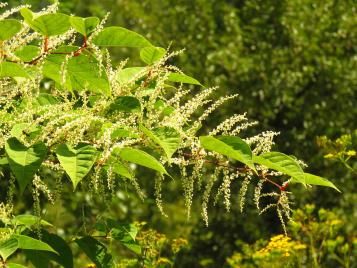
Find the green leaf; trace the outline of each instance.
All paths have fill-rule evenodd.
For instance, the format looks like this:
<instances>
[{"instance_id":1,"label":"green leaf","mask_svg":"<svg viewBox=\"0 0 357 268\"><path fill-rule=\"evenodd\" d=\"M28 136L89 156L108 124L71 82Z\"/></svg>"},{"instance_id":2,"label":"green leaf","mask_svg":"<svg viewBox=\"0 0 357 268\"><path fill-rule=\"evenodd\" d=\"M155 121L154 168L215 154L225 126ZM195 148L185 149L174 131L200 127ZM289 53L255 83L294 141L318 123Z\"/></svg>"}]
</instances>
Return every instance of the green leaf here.
<instances>
[{"instance_id":1,"label":"green leaf","mask_svg":"<svg viewBox=\"0 0 357 268\"><path fill-rule=\"evenodd\" d=\"M110 129L111 133L111 138L113 141L122 138L139 138L139 135L129 128L129 129L119 127L115 127L113 130L113 125L111 122L107 122L102 125L100 131L98 132L97 130L97 137L103 137L103 136L108 129Z\"/></svg>"},{"instance_id":2,"label":"green leaf","mask_svg":"<svg viewBox=\"0 0 357 268\"><path fill-rule=\"evenodd\" d=\"M211 136L200 136L200 143L203 148L224 155L228 157L236 160L243 163L256 172L252 157L252 152L248 144L238 137L234 136L219 136L215 137Z\"/></svg>"},{"instance_id":3,"label":"green leaf","mask_svg":"<svg viewBox=\"0 0 357 268\"><path fill-rule=\"evenodd\" d=\"M58 254L58 252L56 251L50 246L46 243L28 236L15 234L11 236L11 237L16 239L18 243L18 247L19 249L34 250L48 251L51 252Z\"/></svg>"},{"instance_id":4,"label":"green leaf","mask_svg":"<svg viewBox=\"0 0 357 268\"><path fill-rule=\"evenodd\" d=\"M173 128L169 127L161 127L155 128L151 130L148 129L142 125L139 126L139 127L141 131L162 148L166 154L167 158L170 159L175 152L179 147L181 142L181 138L179 133Z\"/></svg>"},{"instance_id":5,"label":"green leaf","mask_svg":"<svg viewBox=\"0 0 357 268\"><path fill-rule=\"evenodd\" d=\"M202 84L197 80L185 74L181 73L170 73L168 77L168 81L173 82L184 83L189 84L198 85L202 86Z\"/></svg>"},{"instance_id":6,"label":"green leaf","mask_svg":"<svg viewBox=\"0 0 357 268\"><path fill-rule=\"evenodd\" d=\"M149 65L150 65L158 61L166 54L166 50L163 48L159 47L149 46L150 47L145 47L140 50L140 57L142 61Z\"/></svg>"},{"instance_id":7,"label":"green leaf","mask_svg":"<svg viewBox=\"0 0 357 268\"><path fill-rule=\"evenodd\" d=\"M114 163L112 167L113 167L113 172L121 176L129 179L133 179L134 177L130 170L123 164L123 163L118 162Z\"/></svg>"},{"instance_id":8,"label":"green leaf","mask_svg":"<svg viewBox=\"0 0 357 268\"><path fill-rule=\"evenodd\" d=\"M64 169L70 178L73 184L74 190L75 190L79 182L88 174L96 160L97 156L97 151L93 146L89 145L80 145L75 148L71 148L68 144L62 144L57 147L56 152L57 157L61 165Z\"/></svg>"},{"instance_id":9,"label":"green leaf","mask_svg":"<svg viewBox=\"0 0 357 268\"><path fill-rule=\"evenodd\" d=\"M39 16L35 18L34 14L27 8L24 8L20 10L21 15L23 16L26 23L34 30L40 33L45 36L51 36L63 34L65 32L70 29L69 16L61 13L47 14Z\"/></svg>"},{"instance_id":10,"label":"green leaf","mask_svg":"<svg viewBox=\"0 0 357 268\"><path fill-rule=\"evenodd\" d=\"M29 74L26 72L25 68L20 65L20 64L9 62L1 62L0 65L0 78L3 77L20 77L29 78Z\"/></svg>"},{"instance_id":11,"label":"green leaf","mask_svg":"<svg viewBox=\"0 0 357 268\"><path fill-rule=\"evenodd\" d=\"M18 123L20 124L15 124L11 130L10 133L13 137L19 138L23 135L25 135L31 138L33 138L38 134L40 133L40 129L37 127L29 123Z\"/></svg>"},{"instance_id":12,"label":"green leaf","mask_svg":"<svg viewBox=\"0 0 357 268\"><path fill-rule=\"evenodd\" d=\"M17 20L13 19L3 19L5 20L0 20L0 41L3 41L9 39L19 32L20 31L22 27L21 23Z\"/></svg>"},{"instance_id":13,"label":"green leaf","mask_svg":"<svg viewBox=\"0 0 357 268\"><path fill-rule=\"evenodd\" d=\"M7 140L5 145L5 149L10 167L18 182L20 188L20 192L23 193L28 183L32 181L34 175L37 171L41 165L46 156L47 149L44 143L38 143L30 147L27 147L21 143L17 138L11 138Z\"/></svg>"},{"instance_id":14,"label":"green leaf","mask_svg":"<svg viewBox=\"0 0 357 268\"><path fill-rule=\"evenodd\" d=\"M12 218L12 223L18 225L24 225L28 227L31 227L38 224L39 223L44 226L53 226L53 225L46 221L36 216L28 214L24 214L22 215L17 215L13 220Z\"/></svg>"},{"instance_id":15,"label":"green leaf","mask_svg":"<svg viewBox=\"0 0 357 268\"><path fill-rule=\"evenodd\" d=\"M164 116L168 116L174 112L175 110L176 109L172 106L168 105L164 102L165 101L159 100L155 102L154 107L157 110L161 112Z\"/></svg>"},{"instance_id":16,"label":"green leaf","mask_svg":"<svg viewBox=\"0 0 357 268\"><path fill-rule=\"evenodd\" d=\"M38 97L36 99L37 104L41 106L51 105L58 104L59 102L59 100L57 98L50 94L44 93L40 93Z\"/></svg>"},{"instance_id":17,"label":"green leaf","mask_svg":"<svg viewBox=\"0 0 357 268\"><path fill-rule=\"evenodd\" d=\"M5 267L12 268L27 268L27 267L20 264L12 263L7 263L7 266Z\"/></svg>"},{"instance_id":18,"label":"green leaf","mask_svg":"<svg viewBox=\"0 0 357 268\"><path fill-rule=\"evenodd\" d=\"M132 80L135 79L133 78L139 79L146 74L143 70L147 69L145 68L147 67L129 67L131 68L126 68L119 71L117 74L116 78L118 82L122 84L126 84L130 82L136 82Z\"/></svg>"},{"instance_id":19,"label":"green leaf","mask_svg":"<svg viewBox=\"0 0 357 268\"><path fill-rule=\"evenodd\" d=\"M27 45L21 47L13 53L23 61L30 61L37 57L40 53L41 49L37 46L31 45Z\"/></svg>"},{"instance_id":20,"label":"green leaf","mask_svg":"<svg viewBox=\"0 0 357 268\"><path fill-rule=\"evenodd\" d=\"M141 150L132 148L124 148L120 150L118 154L120 158L126 161L130 162L149 168L165 174L169 175L161 163L155 158L149 154Z\"/></svg>"},{"instance_id":21,"label":"green leaf","mask_svg":"<svg viewBox=\"0 0 357 268\"><path fill-rule=\"evenodd\" d=\"M134 138L138 138L139 136L139 135L130 130L125 129L121 128L118 128L112 131L111 137L113 140L126 137Z\"/></svg>"},{"instance_id":22,"label":"green leaf","mask_svg":"<svg viewBox=\"0 0 357 268\"><path fill-rule=\"evenodd\" d=\"M97 240L92 237L88 236L83 237L83 238L75 240L75 241L78 245L84 252L95 264L97 268L112 268L114 264L113 262L113 258L108 252L107 248L101 243Z\"/></svg>"},{"instance_id":23,"label":"green leaf","mask_svg":"<svg viewBox=\"0 0 357 268\"><path fill-rule=\"evenodd\" d=\"M61 267L69 268L73 268L73 256L72 251L67 242L57 235L50 233L45 230L41 230L42 237L42 241L52 247L58 254L53 253L48 251L30 250L25 250L25 254L27 258L31 261L36 268L45 268L52 267L49 261L54 261L61 265Z\"/></svg>"},{"instance_id":24,"label":"green leaf","mask_svg":"<svg viewBox=\"0 0 357 268\"><path fill-rule=\"evenodd\" d=\"M121 112L136 113L140 113L141 111L141 106L140 102L137 98L130 96L118 96L110 105L108 111L109 114L112 114L116 112Z\"/></svg>"},{"instance_id":25,"label":"green leaf","mask_svg":"<svg viewBox=\"0 0 357 268\"><path fill-rule=\"evenodd\" d=\"M0 165L8 165L8 159L5 157L1 158L0 159Z\"/></svg>"},{"instance_id":26,"label":"green leaf","mask_svg":"<svg viewBox=\"0 0 357 268\"><path fill-rule=\"evenodd\" d=\"M312 174L308 173L304 173L305 178L305 182L306 184L324 186L334 188L336 191L341 192L332 182L322 177ZM300 182L294 178L293 177L292 182Z\"/></svg>"},{"instance_id":27,"label":"green leaf","mask_svg":"<svg viewBox=\"0 0 357 268\"><path fill-rule=\"evenodd\" d=\"M100 22L99 18L95 17L90 17L84 18L75 16L71 16L70 18L70 22L73 28L78 32L87 37L95 28L99 23Z\"/></svg>"},{"instance_id":28,"label":"green leaf","mask_svg":"<svg viewBox=\"0 0 357 268\"><path fill-rule=\"evenodd\" d=\"M257 156L253 156L253 161L258 164L266 167L283 173L290 176L300 183L306 184L305 183L305 176L303 171L299 164L292 158L291 157L279 152L268 152Z\"/></svg>"},{"instance_id":29,"label":"green leaf","mask_svg":"<svg viewBox=\"0 0 357 268\"><path fill-rule=\"evenodd\" d=\"M103 93L108 96L110 95L110 88L107 76L104 69L99 68L97 60L87 53L84 52L77 56L70 58L66 66L66 74L64 79L63 79L61 70L63 62L65 61L66 55L60 54L52 54L47 57L43 67L43 75L53 80L67 89L80 91L85 90L89 90L95 93ZM63 47L55 52L72 52L77 48L73 47Z\"/></svg>"},{"instance_id":30,"label":"green leaf","mask_svg":"<svg viewBox=\"0 0 357 268\"><path fill-rule=\"evenodd\" d=\"M93 42L95 45L108 47L106 46L129 47L143 47L152 46L150 42L144 37L137 33L121 27L112 26L114 27L110 27L104 28L99 34L94 37Z\"/></svg>"},{"instance_id":31,"label":"green leaf","mask_svg":"<svg viewBox=\"0 0 357 268\"><path fill-rule=\"evenodd\" d=\"M0 255L5 262L9 256L10 256L19 248L17 239L16 239L12 237L8 239L1 243L0 244Z\"/></svg>"},{"instance_id":32,"label":"green leaf","mask_svg":"<svg viewBox=\"0 0 357 268\"><path fill-rule=\"evenodd\" d=\"M106 232L104 233L108 233L110 232L112 238L119 242L123 245L137 254L141 255L141 248L139 244L137 243L136 238L137 234L139 230L135 224L120 223L120 222L110 219L108 219L103 226L99 226L99 230Z\"/></svg>"}]
</instances>

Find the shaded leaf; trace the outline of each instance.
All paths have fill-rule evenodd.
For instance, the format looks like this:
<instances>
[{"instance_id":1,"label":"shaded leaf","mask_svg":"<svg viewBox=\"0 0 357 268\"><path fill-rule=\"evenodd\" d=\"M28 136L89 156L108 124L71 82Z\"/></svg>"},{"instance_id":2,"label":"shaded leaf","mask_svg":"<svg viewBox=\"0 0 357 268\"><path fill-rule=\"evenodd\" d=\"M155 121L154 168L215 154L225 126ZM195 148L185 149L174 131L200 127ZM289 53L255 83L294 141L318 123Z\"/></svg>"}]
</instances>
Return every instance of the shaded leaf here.
<instances>
[{"instance_id":1,"label":"shaded leaf","mask_svg":"<svg viewBox=\"0 0 357 268\"><path fill-rule=\"evenodd\" d=\"M97 225L97 229L106 233L110 233L111 237L117 241L118 241L123 245L137 254L141 255L141 248L137 241L136 242L136 237L139 230L137 226L134 224L123 223L116 221L112 219L107 219L105 223Z\"/></svg>"},{"instance_id":2,"label":"shaded leaf","mask_svg":"<svg viewBox=\"0 0 357 268\"><path fill-rule=\"evenodd\" d=\"M68 244L59 236L55 234L50 233L44 230L41 230L42 236L42 241L46 243L59 253L57 254L48 251L30 250L25 250L25 253L28 259L33 263L36 268L42 268L53 267L50 265L50 261L54 261L61 265L65 268L73 268L73 256L72 251Z\"/></svg>"},{"instance_id":3,"label":"shaded leaf","mask_svg":"<svg viewBox=\"0 0 357 268\"><path fill-rule=\"evenodd\" d=\"M110 114L117 112L123 112L136 113L140 113L141 111L141 106L140 102L137 98L130 96L119 96L110 104L108 112Z\"/></svg>"},{"instance_id":4,"label":"shaded leaf","mask_svg":"<svg viewBox=\"0 0 357 268\"><path fill-rule=\"evenodd\" d=\"M83 237L83 238L75 240L75 241L78 245L89 258L95 263L97 268L112 268L114 264L113 263L113 258L108 252L107 248L100 242L92 237L88 236Z\"/></svg>"}]
</instances>

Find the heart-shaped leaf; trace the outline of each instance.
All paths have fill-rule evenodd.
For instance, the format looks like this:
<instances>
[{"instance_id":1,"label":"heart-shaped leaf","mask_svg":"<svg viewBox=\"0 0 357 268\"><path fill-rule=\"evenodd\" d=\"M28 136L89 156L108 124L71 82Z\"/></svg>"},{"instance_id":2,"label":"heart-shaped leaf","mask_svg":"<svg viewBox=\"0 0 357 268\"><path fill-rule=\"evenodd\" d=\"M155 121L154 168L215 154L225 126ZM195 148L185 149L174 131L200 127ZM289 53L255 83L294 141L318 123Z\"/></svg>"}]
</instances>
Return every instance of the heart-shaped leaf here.
<instances>
[{"instance_id":1,"label":"heart-shaped leaf","mask_svg":"<svg viewBox=\"0 0 357 268\"><path fill-rule=\"evenodd\" d=\"M97 151L93 146L89 145L80 145L75 148L71 148L68 144L62 144L57 147L56 152L57 157L61 165L64 169L70 178L73 184L74 190L75 190L79 182L88 174L96 160L97 156Z\"/></svg>"},{"instance_id":2,"label":"heart-shaped leaf","mask_svg":"<svg viewBox=\"0 0 357 268\"><path fill-rule=\"evenodd\" d=\"M28 183L32 181L34 175L37 171L41 165L46 156L47 150L46 146L42 143L38 143L30 147L27 147L20 142L17 138L11 138L6 141L5 149L10 167L18 182L20 189L21 193L24 191Z\"/></svg>"}]
</instances>

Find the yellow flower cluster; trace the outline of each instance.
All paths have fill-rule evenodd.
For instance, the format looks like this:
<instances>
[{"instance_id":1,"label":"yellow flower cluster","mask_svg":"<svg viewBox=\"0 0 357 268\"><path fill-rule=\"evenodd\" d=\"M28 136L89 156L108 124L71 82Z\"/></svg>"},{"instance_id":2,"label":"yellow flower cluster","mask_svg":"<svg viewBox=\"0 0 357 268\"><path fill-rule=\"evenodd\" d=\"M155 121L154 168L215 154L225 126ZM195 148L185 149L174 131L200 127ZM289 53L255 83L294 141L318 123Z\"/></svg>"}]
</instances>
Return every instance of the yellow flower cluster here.
<instances>
[{"instance_id":1,"label":"yellow flower cluster","mask_svg":"<svg viewBox=\"0 0 357 268\"><path fill-rule=\"evenodd\" d=\"M258 258L264 258L268 257L272 254L278 254L283 256L288 257L295 251L301 250L306 248L306 245L296 241L292 241L289 237L282 235L278 235L271 238L267 246L261 249L253 255Z\"/></svg>"}]
</instances>

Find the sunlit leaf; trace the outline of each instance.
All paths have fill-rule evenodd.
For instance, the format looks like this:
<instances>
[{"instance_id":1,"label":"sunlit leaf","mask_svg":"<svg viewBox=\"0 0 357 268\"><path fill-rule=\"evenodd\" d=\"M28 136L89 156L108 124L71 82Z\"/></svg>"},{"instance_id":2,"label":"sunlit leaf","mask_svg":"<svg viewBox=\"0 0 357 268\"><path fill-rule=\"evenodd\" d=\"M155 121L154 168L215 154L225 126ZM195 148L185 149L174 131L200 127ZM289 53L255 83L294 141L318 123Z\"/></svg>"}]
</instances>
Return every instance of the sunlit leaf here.
<instances>
[{"instance_id":1,"label":"sunlit leaf","mask_svg":"<svg viewBox=\"0 0 357 268\"><path fill-rule=\"evenodd\" d=\"M149 46L150 47L145 47L141 49L140 54L140 58L147 64L152 64L158 61L166 54L166 50L163 48L159 47Z\"/></svg>"},{"instance_id":2,"label":"sunlit leaf","mask_svg":"<svg viewBox=\"0 0 357 268\"><path fill-rule=\"evenodd\" d=\"M11 38L12 37L21 30L22 26L20 22L18 20L12 19L3 19L5 20L0 20L0 41L3 41Z\"/></svg>"},{"instance_id":3,"label":"sunlit leaf","mask_svg":"<svg viewBox=\"0 0 357 268\"><path fill-rule=\"evenodd\" d=\"M236 160L245 164L253 170L255 171L255 167L252 158L252 153L250 148L248 144L238 137L234 136L219 136L215 137L211 136L200 136L200 143L203 148L210 150Z\"/></svg>"},{"instance_id":4,"label":"sunlit leaf","mask_svg":"<svg viewBox=\"0 0 357 268\"><path fill-rule=\"evenodd\" d=\"M151 46L151 43L144 37L137 33L121 27L114 26L108 27L103 29L93 40L93 42L95 45L108 47L106 46L128 47L144 47Z\"/></svg>"},{"instance_id":5,"label":"sunlit leaf","mask_svg":"<svg viewBox=\"0 0 357 268\"><path fill-rule=\"evenodd\" d=\"M16 178L18 182L20 189L21 193L25 190L26 186L31 182L35 174L41 165L46 156L47 152L46 146L42 143L38 143L30 147L27 147L20 142L17 138L11 138L6 141L5 149L10 167Z\"/></svg>"},{"instance_id":6,"label":"sunlit leaf","mask_svg":"<svg viewBox=\"0 0 357 268\"><path fill-rule=\"evenodd\" d=\"M75 190L79 182L88 174L97 158L97 151L93 146L89 145L78 145L75 149L66 144L62 144L57 147L56 152L57 157L61 165L64 169L70 178L73 184L74 190Z\"/></svg>"}]
</instances>

